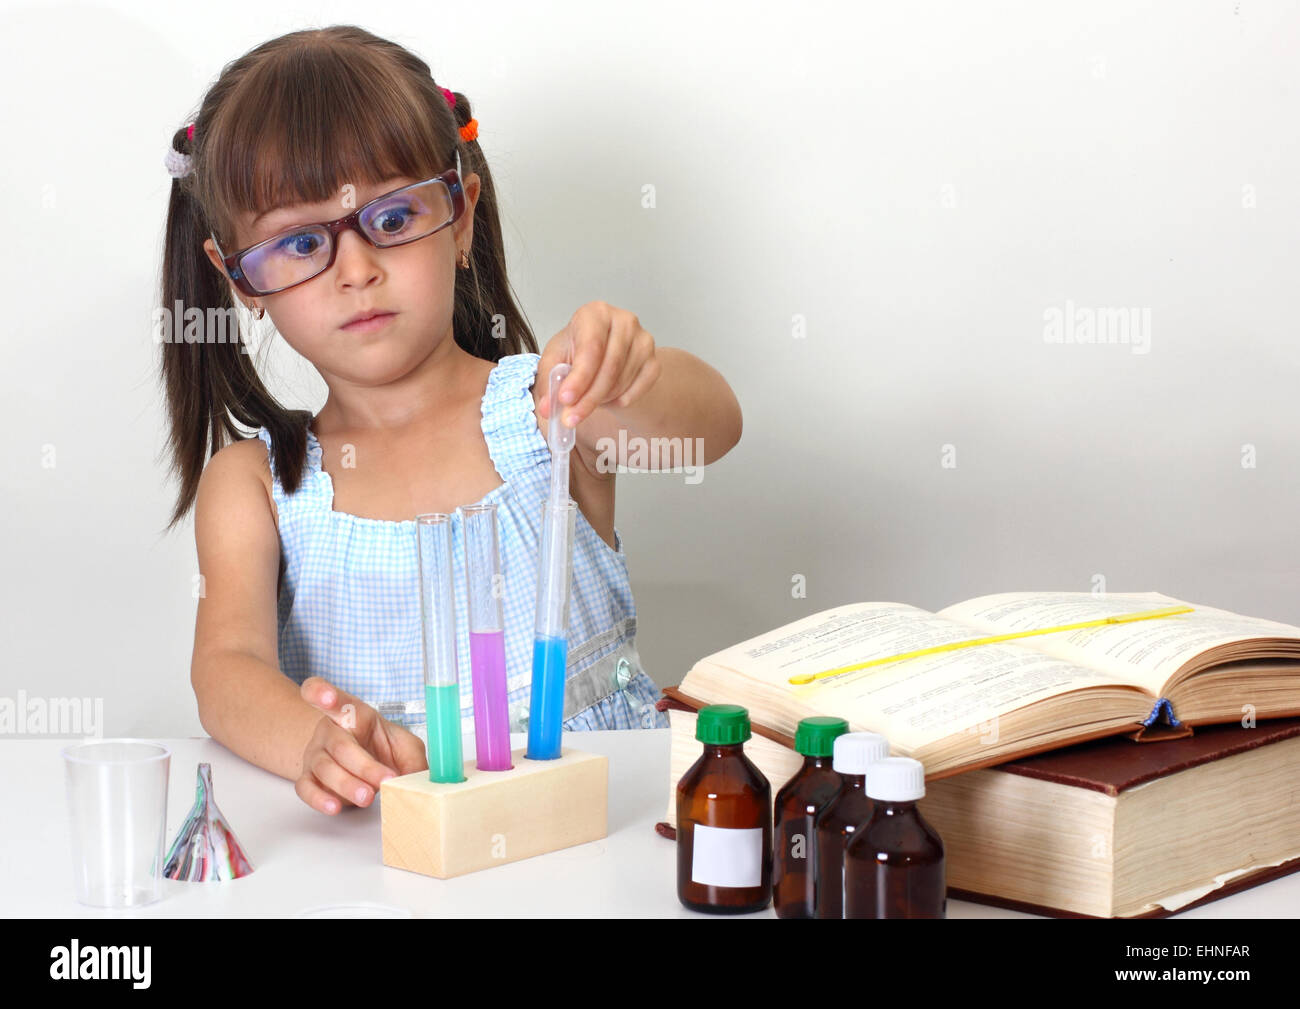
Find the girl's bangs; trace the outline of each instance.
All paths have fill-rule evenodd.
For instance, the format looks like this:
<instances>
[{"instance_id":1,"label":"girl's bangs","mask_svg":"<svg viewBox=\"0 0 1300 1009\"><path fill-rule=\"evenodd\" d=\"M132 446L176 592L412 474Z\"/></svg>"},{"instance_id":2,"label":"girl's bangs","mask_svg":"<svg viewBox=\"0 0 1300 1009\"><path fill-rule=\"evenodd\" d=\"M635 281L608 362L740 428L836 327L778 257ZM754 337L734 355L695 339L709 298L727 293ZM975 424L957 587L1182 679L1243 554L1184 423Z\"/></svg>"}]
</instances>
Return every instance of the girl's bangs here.
<instances>
[{"instance_id":1,"label":"girl's bangs","mask_svg":"<svg viewBox=\"0 0 1300 1009\"><path fill-rule=\"evenodd\" d=\"M398 175L423 180L446 170L448 156L439 150L424 97L385 73L381 66L359 68L334 58L327 50L315 52L311 72L269 72L253 74L245 82L248 100L233 100L227 107L238 111L214 127L205 163L210 169L212 205L221 209L227 233L240 213L257 216L278 207L325 202L338 197L343 186L375 185Z\"/></svg>"}]
</instances>

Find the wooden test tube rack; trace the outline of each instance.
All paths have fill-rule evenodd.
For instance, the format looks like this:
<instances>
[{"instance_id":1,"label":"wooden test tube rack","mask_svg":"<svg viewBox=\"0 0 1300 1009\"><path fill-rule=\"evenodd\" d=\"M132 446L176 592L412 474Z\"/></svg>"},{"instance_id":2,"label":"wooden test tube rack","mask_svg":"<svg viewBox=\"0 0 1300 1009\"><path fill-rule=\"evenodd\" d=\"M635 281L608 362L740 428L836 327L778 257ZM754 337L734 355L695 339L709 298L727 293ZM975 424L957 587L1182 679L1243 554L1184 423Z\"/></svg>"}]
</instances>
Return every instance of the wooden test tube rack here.
<instances>
[{"instance_id":1,"label":"wooden test tube rack","mask_svg":"<svg viewBox=\"0 0 1300 1009\"><path fill-rule=\"evenodd\" d=\"M565 747L554 760L529 760L523 748L512 751L512 769L505 771L479 771L474 761L466 761L465 781L453 784L431 782L427 770L389 779L380 786L382 850L383 864L439 878L449 878L606 837L607 831L608 758Z\"/></svg>"}]
</instances>

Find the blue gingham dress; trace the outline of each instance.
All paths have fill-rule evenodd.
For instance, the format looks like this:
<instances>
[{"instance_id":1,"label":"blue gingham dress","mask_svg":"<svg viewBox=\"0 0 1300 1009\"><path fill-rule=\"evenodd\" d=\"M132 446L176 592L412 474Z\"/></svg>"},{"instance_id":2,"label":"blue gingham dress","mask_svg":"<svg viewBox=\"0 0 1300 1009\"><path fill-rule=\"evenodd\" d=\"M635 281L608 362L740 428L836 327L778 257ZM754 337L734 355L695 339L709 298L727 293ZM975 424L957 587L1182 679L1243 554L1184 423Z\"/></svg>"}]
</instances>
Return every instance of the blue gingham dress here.
<instances>
[{"instance_id":1,"label":"blue gingham dress","mask_svg":"<svg viewBox=\"0 0 1300 1009\"><path fill-rule=\"evenodd\" d=\"M278 600L278 653L281 671L298 683L315 674L374 706L386 717L424 735L424 684L415 522L367 518L333 510L333 483L322 467L322 446L308 428L307 467L299 491L287 496L276 475L269 432L262 426L257 435L268 445L282 556ZM541 356L529 353L503 357L493 368L481 404L481 427L494 466L504 482L478 503L496 503L501 571L510 731L526 732L531 682L537 575L543 503L549 488L551 453L537 422L531 391ZM642 668L635 644L636 613L621 536L616 528L614 549L599 536L579 508L574 543L563 728L569 731L668 727L667 715L654 709L660 691ZM457 510L452 517L453 560L462 730L467 737L474 732L462 515Z\"/></svg>"}]
</instances>

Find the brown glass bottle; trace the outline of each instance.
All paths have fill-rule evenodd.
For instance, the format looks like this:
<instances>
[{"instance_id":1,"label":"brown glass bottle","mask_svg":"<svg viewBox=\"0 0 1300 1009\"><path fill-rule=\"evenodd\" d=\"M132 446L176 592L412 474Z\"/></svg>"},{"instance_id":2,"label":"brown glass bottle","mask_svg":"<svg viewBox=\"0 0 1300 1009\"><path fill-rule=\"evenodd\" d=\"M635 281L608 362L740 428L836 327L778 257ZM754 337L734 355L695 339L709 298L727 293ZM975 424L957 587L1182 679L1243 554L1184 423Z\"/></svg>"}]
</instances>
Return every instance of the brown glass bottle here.
<instances>
[{"instance_id":1,"label":"brown glass bottle","mask_svg":"<svg viewBox=\"0 0 1300 1009\"><path fill-rule=\"evenodd\" d=\"M845 918L944 918L946 914L945 856L942 840L918 811L916 800L924 796L924 771L919 762L905 758L890 758L875 765L868 771L868 794L873 797L874 809L869 821L852 835L845 851Z\"/></svg>"},{"instance_id":2,"label":"brown glass bottle","mask_svg":"<svg viewBox=\"0 0 1300 1009\"><path fill-rule=\"evenodd\" d=\"M815 909L817 918L843 918L843 869L845 848L850 835L870 818L873 804L865 791L865 773L868 766L888 754L888 744L884 737L874 733L845 733L834 740L833 767L843 780L842 788L815 819L816 843L816 872Z\"/></svg>"},{"instance_id":3,"label":"brown glass bottle","mask_svg":"<svg viewBox=\"0 0 1300 1009\"><path fill-rule=\"evenodd\" d=\"M773 873L773 900L778 918L815 918L816 850L815 817L840 791L844 779L832 768L833 740L848 731L848 723L844 719L816 716L800 720L795 733L795 751L805 756L803 766L778 790L773 813L773 834L775 842Z\"/></svg>"},{"instance_id":4,"label":"brown glass bottle","mask_svg":"<svg viewBox=\"0 0 1300 1009\"><path fill-rule=\"evenodd\" d=\"M763 910L772 900L772 805L770 784L763 774L743 753L743 742L751 737L747 710L737 705L711 705L699 710L695 737L704 744L702 755L681 778L677 787L677 893L682 904L693 910L717 913L743 913Z\"/></svg>"}]
</instances>

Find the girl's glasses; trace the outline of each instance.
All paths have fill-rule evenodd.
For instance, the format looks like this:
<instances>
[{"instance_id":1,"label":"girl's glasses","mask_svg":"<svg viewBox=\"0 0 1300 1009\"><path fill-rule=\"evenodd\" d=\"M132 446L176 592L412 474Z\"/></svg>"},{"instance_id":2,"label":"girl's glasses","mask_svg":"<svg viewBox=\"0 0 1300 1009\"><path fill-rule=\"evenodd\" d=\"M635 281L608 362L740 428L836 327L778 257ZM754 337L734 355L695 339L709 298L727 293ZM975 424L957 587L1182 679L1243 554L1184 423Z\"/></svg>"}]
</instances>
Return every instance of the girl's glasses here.
<instances>
[{"instance_id":1,"label":"girl's glasses","mask_svg":"<svg viewBox=\"0 0 1300 1009\"><path fill-rule=\"evenodd\" d=\"M428 236L455 222L464 211L464 195L460 175L460 154L456 151L456 167L428 180L403 187L374 199L347 216L334 221L295 227L226 257L213 234L211 238L232 282L245 294L255 296L273 294L305 282L328 270L335 261L339 234L352 228L374 247L385 248L406 244Z\"/></svg>"}]
</instances>

